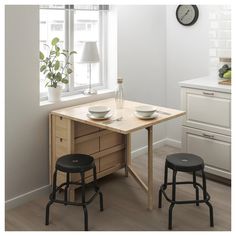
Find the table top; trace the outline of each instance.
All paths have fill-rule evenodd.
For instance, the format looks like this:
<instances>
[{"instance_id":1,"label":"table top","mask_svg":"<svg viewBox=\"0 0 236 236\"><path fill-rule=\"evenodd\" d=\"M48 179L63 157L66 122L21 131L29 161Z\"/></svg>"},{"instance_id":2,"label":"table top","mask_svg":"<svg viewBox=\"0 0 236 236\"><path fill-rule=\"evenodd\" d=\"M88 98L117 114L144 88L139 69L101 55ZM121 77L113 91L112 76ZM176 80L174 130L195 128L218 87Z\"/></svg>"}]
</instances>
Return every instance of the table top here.
<instances>
[{"instance_id":1,"label":"table top","mask_svg":"<svg viewBox=\"0 0 236 236\"><path fill-rule=\"evenodd\" d=\"M158 111L161 111L155 119L146 120L142 120L136 117L134 113L135 111L135 107L143 105L151 105L132 101L125 100L124 105L122 110L117 110L114 97L109 99L101 100L94 102L83 104L77 106L67 107L62 109L56 110L51 112L51 114L58 115L76 121L90 125L109 130L124 134L127 134L140 129L149 127L171 119L184 115L185 111L176 110L156 105ZM113 115L110 119L114 119L119 117L122 115L123 119L120 121L114 121L109 123L104 120L92 120L87 116L88 112L88 108L92 106L109 106Z\"/></svg>"}]
</instances>

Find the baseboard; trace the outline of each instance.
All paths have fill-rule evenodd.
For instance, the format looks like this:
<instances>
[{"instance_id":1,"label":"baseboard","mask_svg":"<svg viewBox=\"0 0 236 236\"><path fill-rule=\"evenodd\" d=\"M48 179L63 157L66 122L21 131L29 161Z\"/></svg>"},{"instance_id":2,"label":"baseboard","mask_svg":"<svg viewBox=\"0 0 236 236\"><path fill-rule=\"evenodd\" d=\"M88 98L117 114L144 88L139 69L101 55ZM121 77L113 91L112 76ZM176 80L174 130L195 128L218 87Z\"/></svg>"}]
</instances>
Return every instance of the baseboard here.
<instances>
[{"instance_id":1,"label":"baseboard","mask_svg":"<svg viewBox=\"0 0 236 236\"><path fill-rule=\"evenodd\" d=\"M45 185L47 186L44 186L26 193L18 196L9 200L5 201L5 209L7 210L16 207L25 203L32 200L41 195L48 195L49 193L50 185ZM153 149L156 149L161 147L165 145L173 146L179 148L181 148L181 142L173 139L167 138L166 138L159 141L154 142L153 145ZM148 148L147 145L145 146L140 148L132 151L131 154L132 158L145 154L148 152Z\"/></svg>"},{"instance_id":2,"label":"baseboard","mask_svg":"<svg viewBox=\"0 0 236 236\"><path fill-rule=\"evenodd\" d=\"M165 141L165 145L174 146L172 147L180 148L181 150L182 146L182 142L174 139L168 138L166 138Z\"/></svg>"},{"instance_id":3,"label":"baseboard","mask_svg":"<svg viewBox=\"0 0 236 236\"><path fill-rule=\"evenodd\" d=\"M135 150L134 149L131 153L132 158L134 158L147 153L148 151L148 146L146 146L148 145L144 146ZM162 140L154 142L153 145L153 149L154 149L164 146L166 144L165 140L167 139L162 139Z\"/></svg>"},{"instance_id":4,"label":"baseboard","mask_svg":"<svg viewBox=\"0 0 236 236\"><path fill-rule=\"evenodd\" d=\"M10 199L6 201L5 202L5 209L7 210L16 207L25 203L29 201L33 200L41 195L48 195L49 193L50 185L45 185L47 186L44 186L26 193L18 196L14 198Z\"/></svg>"},{"instance_id":5,"label":"baseboard","mask_svg":"<svg viewBox=\"0 0 236 236\"><path fill-rule=\"evenodd\" d=\"M159 141L154 142L153 145L153 149L156 149L161 147L165 145L174 146L172 147L180 148L182 147L182 143L179 141L174 139L168 138L164 138L166 139L163 139ZM132 158L135 158L139 156L147 153L148 151L148 147L147 145L145 146L140 148L132 151L131 154Z\"/></svg>"}]
</instances>

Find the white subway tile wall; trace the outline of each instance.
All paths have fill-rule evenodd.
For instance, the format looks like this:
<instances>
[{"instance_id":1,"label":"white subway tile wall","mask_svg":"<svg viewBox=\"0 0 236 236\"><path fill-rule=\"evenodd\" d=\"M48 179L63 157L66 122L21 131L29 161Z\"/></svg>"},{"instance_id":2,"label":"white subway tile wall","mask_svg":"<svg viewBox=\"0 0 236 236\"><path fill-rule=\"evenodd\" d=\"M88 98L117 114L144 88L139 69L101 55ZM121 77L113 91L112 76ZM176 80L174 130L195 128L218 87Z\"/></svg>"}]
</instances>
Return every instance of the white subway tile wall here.
<instances>
[{"instance_id":1,"label":"white subway tile wall","mask_svg":"<svg viewBox=\"0 0 236 236\"><path fill-rule=\"evenodd\" d=\"M209 6L209 22L210 20L209 29L209 42L210 70L213 71L217 71L219 68L219 57L231 57L231 6L229 5L211 5L213 6Z\"/></svg>"}]
</instances>

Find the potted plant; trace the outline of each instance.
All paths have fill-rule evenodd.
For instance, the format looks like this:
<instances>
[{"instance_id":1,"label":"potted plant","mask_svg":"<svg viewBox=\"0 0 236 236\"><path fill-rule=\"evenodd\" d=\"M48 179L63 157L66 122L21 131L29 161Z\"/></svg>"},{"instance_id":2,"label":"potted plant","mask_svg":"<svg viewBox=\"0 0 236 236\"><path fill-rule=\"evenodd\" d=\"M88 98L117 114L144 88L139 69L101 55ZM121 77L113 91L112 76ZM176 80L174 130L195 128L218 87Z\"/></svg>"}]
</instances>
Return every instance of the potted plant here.
<instances>
[{"instance_id":1,"label":"potted plant","mask_svg":"<svg viewBox=\"0 0 236 236\"><path fill-rule=\"evenodd\" d=\"M56 37L52 39L51 44L51 48L49 45L45 44L49 49L49 53L45 56L40 50L40 72L44 74L45 76L45 86L48 87L48 100L52 102L55 102L60 100L61 94L61 84L67 84L69 81L69 75L73 72L71 68L70 69L71 64L69 61L71 55L77 52L73 51L69 52L68 50L62 49L58 46L59 40L60 42L59 38ZM61 55L65 58L64 62L60 61Z\"/></svg>"}]
</instances>

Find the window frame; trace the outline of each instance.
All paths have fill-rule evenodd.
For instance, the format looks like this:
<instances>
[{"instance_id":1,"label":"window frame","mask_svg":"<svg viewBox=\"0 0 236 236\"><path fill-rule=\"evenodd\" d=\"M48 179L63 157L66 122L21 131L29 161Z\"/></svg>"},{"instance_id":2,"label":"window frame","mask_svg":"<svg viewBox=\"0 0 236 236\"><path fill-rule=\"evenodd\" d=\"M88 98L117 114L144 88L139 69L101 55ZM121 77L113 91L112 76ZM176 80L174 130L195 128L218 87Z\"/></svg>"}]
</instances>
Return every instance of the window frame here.
<instances>
[{"instance_id":1,"label":"window frame","mask_svg":"<svg viewBox=\"0 0 236 236\"><path fill-rule=\"evenodd\" d=\"M107 42L108 36L108 14L106 10L102 10L96 9L99 13L99 57L100 57L99 64L99 83L92 84L93 88L100 90L107 88L107 67L108 59L107 54L108 46ZM65 8L55 8L55 10L65 10L65 39L64 37L65 45L65 49L70 51L74 51L74 11L80 11L79 9L69 8L63 7ZM65 87L62 92L62 97L73 96L71 95L82 94L84 90L88 88L89 84L82 86L74 86L74 73L72 73L69 78L69 83L65 85ZM40 101L44 101L48 99L48 95L47 92L40 92ZM74 55L69 59L72 64L71 68L74 72ZM46 9L51 10L54 8L47 7L41 7L40 5L40 9Z\"/></svg>"}]
</instances>

